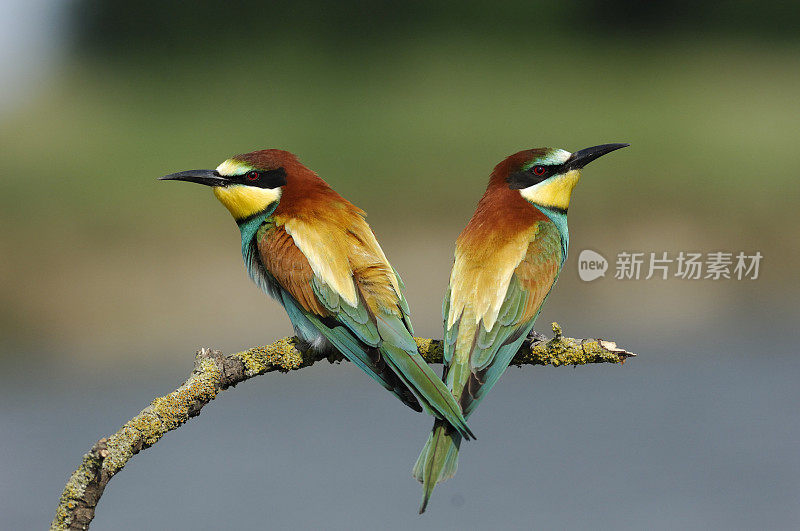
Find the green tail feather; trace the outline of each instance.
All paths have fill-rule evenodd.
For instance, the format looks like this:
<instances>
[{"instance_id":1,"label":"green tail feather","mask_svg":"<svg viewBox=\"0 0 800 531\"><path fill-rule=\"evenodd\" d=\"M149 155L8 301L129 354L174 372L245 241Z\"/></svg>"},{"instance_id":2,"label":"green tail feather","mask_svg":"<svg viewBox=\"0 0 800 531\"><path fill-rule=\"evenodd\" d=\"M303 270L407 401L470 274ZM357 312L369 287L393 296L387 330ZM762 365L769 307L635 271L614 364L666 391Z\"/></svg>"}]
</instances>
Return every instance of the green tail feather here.
<instances>
[{"instance_id":1,"label":"green tail feather","mask_svg":"<svg viewBox=\"0 0 800 531\"><path fill-rule=\"evenodd\" d=\"M413 350L404 350L384 341L379 348L386 361L406 384L417 393L423 407L433 415L450 423L461 435L469 440L476 437L467 425L460 407L453 396L444 383L433 371L416 350L416 344Z\"/></svg>"},{"instance_id":2,"label":"green tail feather","mask_svg":"<svg viewBox=\"0 0 800 531\"><path fill-rule=\"evenodd\" d=\"M386 361L396 373L418 396L424 407L435 416L449 422L464 438L469 439L476 438L467 425L459 405L446 385L420 355L415 342L403 323L395 316L385 314L378 317L376 326L382 340L378 348Z\"/></svg>"},{"instance_id":3,"label":"green tail feather","mask_svg":"<svg viewBox=\"0 0 800 531\"><path fill-rule=\"evenodd\" d=\"M453 477L457 471L458 461L458 453L462 437L442 420L436 420L426 443L412 471L414 477L423 484L423 498L418 514L424 513L434 489L437 484Z\"/></svg>"}]
</instances>

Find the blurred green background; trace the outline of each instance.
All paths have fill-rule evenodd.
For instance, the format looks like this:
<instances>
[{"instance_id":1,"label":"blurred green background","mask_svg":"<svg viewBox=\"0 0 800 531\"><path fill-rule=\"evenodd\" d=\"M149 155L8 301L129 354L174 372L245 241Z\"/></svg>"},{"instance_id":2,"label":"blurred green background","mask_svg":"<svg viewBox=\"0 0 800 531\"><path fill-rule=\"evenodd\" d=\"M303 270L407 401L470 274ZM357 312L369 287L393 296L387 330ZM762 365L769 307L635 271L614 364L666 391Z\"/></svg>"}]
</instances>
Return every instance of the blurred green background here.
<instances>
[{"instance_id":1,"label":"blurred green background","mask_svg":"<svg viewBox=\"0 0 800 531\"><path fill-rule=\"evenodd\" d=\"M773 379L800 377L795 357L800 241L797 237L800 153L796 146L800 105L800 7L787 2L643 3L628 1L401 3L361 1L272 3L248 1L176 3L73 0L68 3L7 1L3 6L0 99L0 279L0 357L6 368L2 416L8 478L25 477L29 462L16 456L29 437L64 443L38 449L50 459L35 483L43 498L26 506L9 493L3 502L7 528L39 527L49 519L62 484L86 448L183 378L199 345L234 351L292 333L284 313L250 284L241 265L238 232L228 213L202 188L157 182L157 176L185 169L212 167L231 155L265 147L287 148L366 212L387 254L405 279L418 335L441 337L440 302L448 277L454 239L471 215L494 163L520 149L545 145L574 150L601 143L630 142L632 146L588 167L570 208L571 256L536 328L544 332L557 319L569 335L610 337L642 355L621 371L581 368L581 384L545 369L520 371L475 420L483 453L466 457L458 477L444 486L439 513L415 520L416 486L407 476L428 421L408 415L350 369L325 367L247 384L260 404L230 405L236 415L254 415L266 402L295 401L299 417L319 406L312 393L365 389L329 415L354 417L347 425L333 423L326 448L352 458L352 468L330 470L330 478L365 474L349 440L373 441L379 450L400 439L390 468L369 471L377 481L389 478L395 502L383 505L339 493L335 507L366 504L396 516L395 527L492 522L496 499L475 500L481 479L469 483L470 458L494 471L492 445L510 445L502 418L512 403L546 400L547 378L568 379L553 390L588 402L617 400L616 391L628 384L641 417L652 420L658 399L643 399L656 380L664 383L664 400L674 397L669 382L681 381L689 394L706 388L709 377L733 371L718 387L730 393L721 409L682 424L700 405L675 403L669 420L652 425L652 437L666 429L678 445L700 426L717 426L706 433L709 456L719 456L719 441L745 440L737 430L752 429L752 438L798 435L797 417L778 406L799 399L796 386ZM515 505L502 510L509 525L627 528L726 528L771 523L789 528L800 522L796 508L775 512L761 505L741 516L736 496L697 502L673 498L672 510L661 513L647 503L695 484L700 498L716 485L686 480L663 490L623 472L619 487L653 494L640 502L641 520L609 508L572 512L551 503L536 508L537 520ZM588 247L612 259L620 251L760 251L764 256L758 281L600 280L586 284L577 278L577 253ZM774 451L780 482L757 459L765 453L744 443L731 451L731 462L754 463L744 498L772 484L792 508L800 498L800 461L780 443ZM165 499L151 521L126 519L124 499L106 511L106 528L214 528L226 521L206 514L193 525L175 499ZM359 518L321 506L301 518L287 510L278 522L305 528L323 521L333 527L368 526L372 513L367 509ZM722 416L743 411L735 396L762 396L770 425L712 424ZM359 406L380 399L375 422L414 426L394 433L372 434ZM212 435L221 441L248 437L250 424L220 428ZM531 412L531 425L517 440L538 436L550 426ZM164 459L205 455L201 449L177 445ZM536 463L537 478L520 488L545 488L552 480ZM492 488L497 493L519 479L513 466ZM226 425L213 408L191 424ZM162 444L132 462L132 469L156 458ZM259 507L244 512L242 528L262 518ZM622 422L612 434L622 440L638 427ZM174 471L174 481L204 481L183 469ZM145 477L128 485L141 497L148 491ZM365 496L388 491L364 480ZM276 486L302 476L292 467ZM578 421L561 429L585 437ZM295 433L300 439L318 435L310 426ZM677 453L664 470L687 464ZM259 475L249 488L270 490ZM319 467L299 455L293 466ZM754 364L769 372L750 380ZM567 407L557 422L578 415ZM108 491L123 490L123 474ZM575 469L576 481L593 473Z\"/></svg>"}]
</instances>

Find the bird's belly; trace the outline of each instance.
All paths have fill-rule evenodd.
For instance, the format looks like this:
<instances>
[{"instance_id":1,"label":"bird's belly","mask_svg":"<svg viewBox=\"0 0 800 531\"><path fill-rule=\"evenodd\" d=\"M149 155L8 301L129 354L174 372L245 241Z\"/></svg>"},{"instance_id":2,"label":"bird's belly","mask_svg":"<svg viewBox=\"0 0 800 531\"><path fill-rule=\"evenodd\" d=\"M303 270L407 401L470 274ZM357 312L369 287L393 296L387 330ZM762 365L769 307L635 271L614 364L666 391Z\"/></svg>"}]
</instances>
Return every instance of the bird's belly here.
<instances>
[{"instance_id":1,"label":"bird's belly","mask_svg":"<svg viewBox=\"0 0 800 531\"><path fill-rule=\"evenodd\" d=\"M314 350L318 352L327 352L333 348L329 341L320 333L305 329L299 326L295 325L293 326L296 336L309 345Z\"/></svg>"}]
</instances>

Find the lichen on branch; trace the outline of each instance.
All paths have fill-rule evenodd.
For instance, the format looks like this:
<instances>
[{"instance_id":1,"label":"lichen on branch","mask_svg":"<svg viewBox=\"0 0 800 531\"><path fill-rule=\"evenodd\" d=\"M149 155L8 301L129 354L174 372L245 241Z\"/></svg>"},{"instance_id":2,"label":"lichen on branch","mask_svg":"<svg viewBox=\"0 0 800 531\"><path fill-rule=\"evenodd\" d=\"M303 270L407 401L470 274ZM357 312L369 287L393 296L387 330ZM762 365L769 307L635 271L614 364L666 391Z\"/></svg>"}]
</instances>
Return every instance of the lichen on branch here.
<instances>
[{"instance_id":1,"label":"lichen on branch","mask_svg":"<svg viewBox=\"0 0 800 531\"><path fill-rule=\"evenodd\" d=\"M53 530L88 530L103 491L112 477L121 470L134 455L156 443L165 434L182 426L189 418L199 415L203 407L217 396L219 392L256 376L270 372L287 372L309 366L324 358L333 363L344 359L339 353L323 354L307 349L297 338L284 338L266 346L257 347L226 356L215 350L203 348L196 353L194 368L188 379L174 391L164 396L155 398L150 405L122 426L116 433L100 439L84 456L81 464L69 479L60 498L55 517L51 524ZM511 362L516 365L580 365L592 363L622 363L634 354L618 347L614 342L598 339L576 339L563 336L559 326L553 322L554 337L548 341L544 336L534 334L528 338ZM415 338L421 355L430 363L441 363L443 354L441 340Z\"/></svg>"}]
</instances>

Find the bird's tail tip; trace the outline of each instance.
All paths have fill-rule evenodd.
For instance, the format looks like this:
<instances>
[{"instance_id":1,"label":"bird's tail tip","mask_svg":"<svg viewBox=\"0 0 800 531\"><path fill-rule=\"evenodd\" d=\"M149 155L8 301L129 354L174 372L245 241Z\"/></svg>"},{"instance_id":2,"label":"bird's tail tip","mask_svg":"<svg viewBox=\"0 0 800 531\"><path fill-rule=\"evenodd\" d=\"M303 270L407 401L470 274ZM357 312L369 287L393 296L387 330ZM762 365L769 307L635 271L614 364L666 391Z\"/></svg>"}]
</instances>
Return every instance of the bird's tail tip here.
<instances>
[{"instance_id":1,"label":"bird's tail tip","mask_svg":"<svg viewBox=\"0 0 800 531\"><path fill-rule=\"evenodd\" d=\"M464 423L462 430L458 430L461 432L462 437L466 440L476 440L477 438L472 430L465 424Z\"/></svg>"},{"instance_id":2,"label":"bird's tail tip","mask_svg":"<svg viewBox=\"0 0 800 531\"><path fill-rule=\"evenodd\" d=\"M425 513L430 497L430 495L426 493L423 498L421 505L419 509L418 514L421 515Z\"/></svg>"},{"instance_id":3,"label":"bird's tail tip","mask_svg":"<svg viewBox=\"0 0 800 531\"><path fill-rule=\"evenodd\" d=\"M418 512L419 515L422 515L426 510L434 489L439 482L440 481L426 481L420 480L423 484L423 494L421 503Z\"/></svg>"},{"instance_id":4,"label":"bird's tail tip","mask_svg":"<svg viewBox=\"0 0 800 531\"><path fill-rule=\"evenodd\" d=\"M419 514L423 514L427 507L429 500L436 485L454 476L457 470L458 462L458 450L460 445L461 437L458 433L454 432L450 426L444 422L437 420L416 462L412 472L413 477L423 484L423 498L419 510Z\"/></svg>"}]
</instances>

